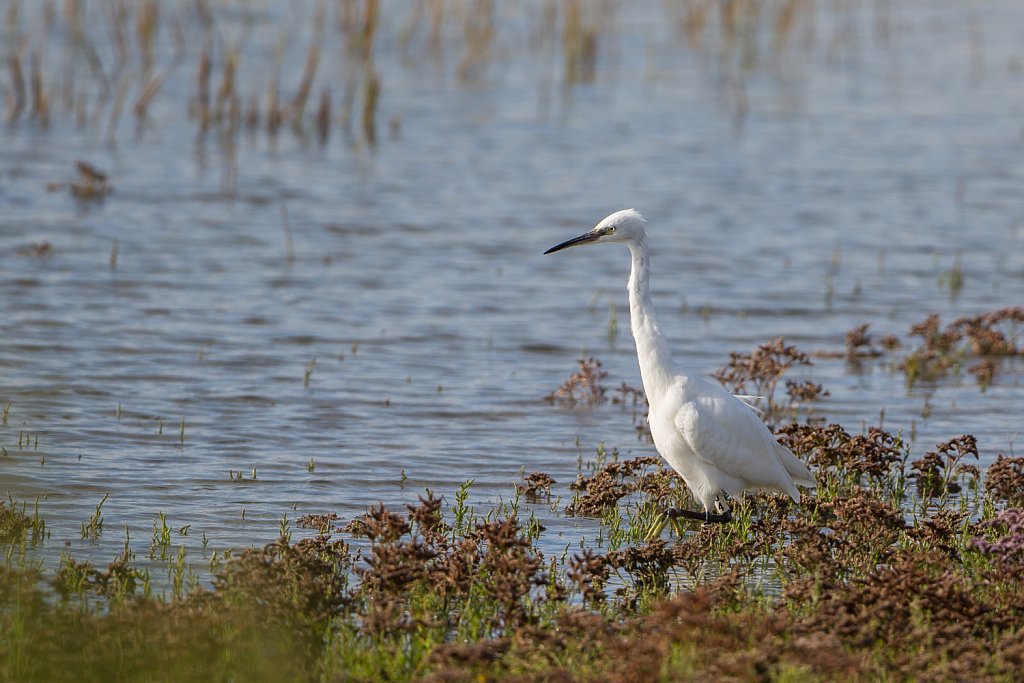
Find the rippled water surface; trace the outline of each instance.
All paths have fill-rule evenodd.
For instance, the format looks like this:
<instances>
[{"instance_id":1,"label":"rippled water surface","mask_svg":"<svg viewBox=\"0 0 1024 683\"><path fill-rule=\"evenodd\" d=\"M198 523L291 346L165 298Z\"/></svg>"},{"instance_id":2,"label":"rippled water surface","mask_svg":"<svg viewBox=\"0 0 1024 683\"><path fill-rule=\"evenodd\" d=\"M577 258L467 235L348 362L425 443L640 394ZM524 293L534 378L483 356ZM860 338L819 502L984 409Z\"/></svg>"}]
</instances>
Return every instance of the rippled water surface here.
<instances>
[{"instance_id":1,"label":"rippled water surface","mask_svg":"<svg viewBox=\"0 0 1024 683\"><path fill-rule=\"evenodd\" d=\"M449 497L464 480L475 479L471 502L482 505L510 496L522 472L547 471L565 502L578 467L602 442L629 455L652 453L621 406L562 407L543 401L588 354L603 360L608 386L640 383L628 321L625 249L604 247L541 256L546 247L583 232L612 210L635 206L650 220L655 303L680 363L710 373L737 352L782 335L806 351L842 351L846 331L870 321L872 335L900 335L933 311L944 320L1024 303L1024 49L1019 41L1024 5L1000 0L978 4L913 1L815 5L784 35L770 12L732 38L715 18L687 34L685 3L603 3L595 16L595 62L575 67L551 3L500 3L487 51L475 54L467 6L447 17L437 43L412 24L412 4L384 2L372 55L380 87L372 137L360 121L368 78L344 47L333 3L318 23L315 3L216 3L206 19L189 2L163 4L149 72L133 33L120 60L105 2L83 9L81 20L109 90L105 93L64 10L46 3L3 2L3 53L19 53L28 82L34 54L50 107L45 125L29 104L0 129L0 402L11 406L0 434L0 492L39 503L52 534L50 551L69 545L77 558L109 558L123 543L122 526L145 548L158 511L190 534L174 541L220 549L260 544L276 537L281 517L332 511L350 519L378 500L399 506L428 487ZM854 432L879 421L914 437L915 454L962 432L976 434L985 463L1010 450L1021 426L1021 366L1009 360L984 393L968 372L908 390L896 356L858 366L824 357L802 373L831 392L816 410ZM203 51L210 50L213 98L221 84L225 55L237 47L236 85L243 105L279 71L282 101L297 89L316 22L324 45L302 131L199 129L196 76ZM596 533L597 521L570 518L538 505L552 550ZM108 172L114 192L101 200L76 198L61 184L74 180L76 159ZM83 542L80 526L107 492L102 539ZM319 141L314 115L325 88L333 104L329 139ZM141 90L156 75L163 81L142 122L132 112ZM0 76L10 114L16 86L10 71ZM354 100L347 133L340 124L347 92ZM951 288L952 274L963 272L963 289Z\"/></svg>"}]
</instances>

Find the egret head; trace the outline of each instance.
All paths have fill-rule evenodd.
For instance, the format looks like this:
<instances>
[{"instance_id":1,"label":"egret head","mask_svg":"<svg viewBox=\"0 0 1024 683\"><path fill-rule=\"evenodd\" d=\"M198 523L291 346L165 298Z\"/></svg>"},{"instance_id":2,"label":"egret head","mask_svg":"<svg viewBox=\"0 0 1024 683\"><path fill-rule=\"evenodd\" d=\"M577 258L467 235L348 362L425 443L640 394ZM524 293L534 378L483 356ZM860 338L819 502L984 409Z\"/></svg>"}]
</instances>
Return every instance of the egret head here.
<instances>
[{"instance_id":1,"label":"egret head","mask_svg":"<svg viewBox=\"0 0 1024 683\"><path fill-rule=\"evenodd\" d=\"M621 242L626 243L638 241L646 236L645 221L639 212L634 209L626 209L611 214L598 223L596 227L580 236L561 243L547 250L545 254L552 253L570 247L586 244L608 242Z\"/></svg>"}]
</instances>

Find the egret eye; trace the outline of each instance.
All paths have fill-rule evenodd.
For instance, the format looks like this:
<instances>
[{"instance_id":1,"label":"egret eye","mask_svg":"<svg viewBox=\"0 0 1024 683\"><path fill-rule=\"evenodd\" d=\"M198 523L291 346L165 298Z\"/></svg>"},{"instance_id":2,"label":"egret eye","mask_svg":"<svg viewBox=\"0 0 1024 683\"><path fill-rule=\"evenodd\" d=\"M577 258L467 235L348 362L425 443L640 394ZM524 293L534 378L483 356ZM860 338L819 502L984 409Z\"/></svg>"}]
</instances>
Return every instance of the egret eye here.
<instances>
[{"instance_id":1,"label":"egret eye","mask_svg":"<svg viewBox=\"0 0 1024 683\"><path fill-rule=\"evenodd\" d=\"M606 231L608 233L606 234L611 234L615 232L616 228L613 226L609 226Z\"/></svg>"}]
</instances>

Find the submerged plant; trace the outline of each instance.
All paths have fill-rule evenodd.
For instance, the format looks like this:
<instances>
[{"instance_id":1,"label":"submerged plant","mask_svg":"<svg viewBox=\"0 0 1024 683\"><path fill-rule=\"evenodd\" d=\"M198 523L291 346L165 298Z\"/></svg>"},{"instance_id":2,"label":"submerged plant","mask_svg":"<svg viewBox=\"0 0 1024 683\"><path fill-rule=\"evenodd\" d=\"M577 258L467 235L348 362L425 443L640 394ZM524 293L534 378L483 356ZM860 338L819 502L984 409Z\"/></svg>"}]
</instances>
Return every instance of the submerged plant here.
<instances>
[{"instance_id":1,"label":"submerged plant","mask_svg":"<svg viewBox=\"0 0 1024 683\"><path fill-rule=\"evenodd\" d=\"M1018 328L1024 321L1024 307L1008 307L1002 309L960 318L942 328L938 314L933 314L911 328L910 335L922 338L921 345L911 350L899 366L905 374L908 384L913 385L917 380L933 381L950 373L958 372L969 358L979 359L977 363L969 368L981 387L987 387L998 373L999 366L994 360L1005 357L1021 355L1024 350L1018 346Z\"/></svg>"},{"instance_id":2,"label":"submerged plant","mask_svg":"<svg viewBox=\"0 0 1024 683\"><path fill-rule=\"evenodd\" d=\"M0 544L20 545L27 542L36 543L47 536L47 532L45 520L39 516L38 499L30 516L27 511L27 502L23 500L20 504L8 495L7 502L0 498Z\"/></svg>"},{"instance_id":3,"label":"submerged plant","mask_svg":"<svg viewBox=\"0 0 1024 683\"><path fill-rule=\"evenodd\" d=\"M58 190L66 187L74 197L83 200L101 200L113 191L113 187L106 174L90 163L83 161L76 161L77 178L68 183L56 183L49 186L49 190Z\"/></svg>"},{"instance_id":4,"label":"submerged plant","mask_svg":"<svg viewBox=\"0 0 1024 683\"><path fill-rule=\"evenodd\" d=\"M550 499L552 485L557 483L554 479L545 473L541 472L533 472L524 477L524 484L515 484L516 492L524 495L529 499L538 499L542 494Z\"/></svg>"},{"instance_id":5,"label":"submerged plant","mask_svg":"<svg viewBox=\"0 0 1024 683\"><path fill-rule=\"evenodd\" d=\"M870 323L865 323L845 333L846 335L845 340L846 354L847 359L852 360L879 356L882 352L875 346L875 342L868 333Z\"/></svg>"},{"instance_id":6,"label":"submerged plant","mask_svg":"<svg viewBox=\"0 0 1024 683\"><path fill-rule=\"evenodd\" d=\"M103 526L102 507L109 497L107 492L97 505L95 510L87 522L82 522L81 534L83 539L95 540L99 538L102 532Z\"/></svg>"},{"instance_id":7,"label":"submerged plant","mask_svg":"<svg viewBox=\"0 0 1024 683\"><path fill-rule=\"evenodd\" d=\"M571 405L581 402L592 404L601 403L606 400L606 389L602 383L608 373L602 369L602 362L592 357L578 360L579 370L571 375L561 386L546 397L549 402L561 402Z\"/></svg>"}]
</instances>

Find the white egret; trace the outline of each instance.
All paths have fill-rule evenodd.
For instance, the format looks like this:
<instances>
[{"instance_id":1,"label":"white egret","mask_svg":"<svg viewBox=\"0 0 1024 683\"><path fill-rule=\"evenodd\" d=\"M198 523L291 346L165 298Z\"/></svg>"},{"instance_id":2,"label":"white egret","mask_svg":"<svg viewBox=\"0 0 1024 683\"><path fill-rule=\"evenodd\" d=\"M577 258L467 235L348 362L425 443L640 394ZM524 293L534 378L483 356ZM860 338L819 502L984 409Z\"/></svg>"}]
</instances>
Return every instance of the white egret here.
<instances>
[{"instance_id":1,"label":"white egret","mask_svg":"<svg viewBox=\"0 0 1024 683\"><path fill-rule=\"evenodd\" d=\"M799 503L800 493L796 485L815 486L815 480L804 463L786 447L778 442L750 405L717 384L679 367L670 357L666 339L655 319L649 287L650 264L645 220L635 209L627 209L609 215L590 231L548 249L547 254L578 245L612 242L625 244L631 252L632 264L628 287L632 333L634 337L643 385L650 407L648 419L655 445L659 453L682 478L694 496L704 507L704 514L686 510L671 509L665 512L670 518L683 517L711 522L728 522L732 516L724 496L738 496L749 490L764 490L784 493Z\"/></svg>"}]
</instances>

